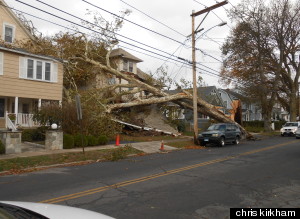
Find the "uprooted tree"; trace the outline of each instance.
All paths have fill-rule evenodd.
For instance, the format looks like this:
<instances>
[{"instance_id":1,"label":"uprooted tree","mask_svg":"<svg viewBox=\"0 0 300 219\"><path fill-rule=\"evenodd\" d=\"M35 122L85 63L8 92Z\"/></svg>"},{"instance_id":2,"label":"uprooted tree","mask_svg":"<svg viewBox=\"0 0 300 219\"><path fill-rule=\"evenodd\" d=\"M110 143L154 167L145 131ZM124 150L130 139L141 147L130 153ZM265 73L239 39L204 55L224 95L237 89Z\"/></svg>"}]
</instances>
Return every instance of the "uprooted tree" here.
<instances>
[{"instance_id":1,"label":"uprooted tree","mask_svg":"<svg viewBox=\"0 0 300 219\"><path fill-rule=\"evenodd\" d=\"M75 33L61 33L57 34L53 37L46 37L38 36L36 42L31 42L23 43L20 45L34 53L50 55L65 60L64 65L65 69L64 76L65 101L70 102L74 94L81 92L80 87L85 86L99 75L104 78L115 77L123 79L130 83L126 84L105 84L99 89L89 89L81 93L85 95L86 103L93 104L99 108L100 115L104 116L113 114L114 112L136 106L156 104L160 103L173 102L184 108L193 109L192 100L192 94L184 90L180 93L171 95L163 91L162 86L154 86L155 82L153 78L149 77L149 80L142 81L132 75L117 70L116 66L110 61L110 53L113 47L118 42L116 37L113 33L120 29L122 22L119 17L115 22L104 22L104 20L99 14L94 14L94 23L84 23L88 26L92 26L95 31L92 36L84 34L79 31ZM220 122L226 122L235 123L231 119L227 117L214 106L206 102L202 99L198 97L198 112L208 116ZM145 91L151 95L146 99L134 98L134 94L140 93L141 91ZM121 96L132 96L125 102L119 102ZM240 126L241 130L249 136L248 132L244 128ZM117 92L120 88L126 91ZM96 112L95 118L99 116ZM123 13L124 16L129 13ZM132 88L130 89L123 89L124 88Z\"/></svg>"}]
</instances>

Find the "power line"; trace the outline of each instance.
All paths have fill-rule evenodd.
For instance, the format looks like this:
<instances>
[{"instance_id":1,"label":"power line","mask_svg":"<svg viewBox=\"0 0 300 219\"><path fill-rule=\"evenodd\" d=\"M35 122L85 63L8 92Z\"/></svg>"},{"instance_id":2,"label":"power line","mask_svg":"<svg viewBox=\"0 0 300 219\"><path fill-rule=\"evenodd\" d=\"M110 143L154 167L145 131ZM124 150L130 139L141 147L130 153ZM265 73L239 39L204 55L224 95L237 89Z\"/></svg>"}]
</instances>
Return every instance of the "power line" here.
<instances>
[{"instance_id":1,"label":"power line","mask_svg":"<svg viewBox=\"0 0 300 219\"><path fill-rule=\"evenodd\" d=\"M68 22L74 25L78 26L96 33L101 34L105 36L114 40L114 38L113 37L103 33L101 33L92 29L76 23L67 19L41 9L26 3L19 0L15 0L30 7L60 19ZM161 52L173 57L177 58L179 58L169 53L164 51L148 45L135 40L114 32L110 30L107 30L99 26L96 27L98 27L114 34L118 35L122 37L130 40L134 42L138 43L142 45ZM48 6L57 10L64 13L81 20L82 21L86 21L84 22L90 23L90 22L64 11L48 4L44 3L45 4ZM140 49L144 49L142 48L140 47L132 44L125 41L121 40L118 39L118 41L135 47ZM165 58L169 58L168 57L146 49L143 50L147 51L154 54L159 55ZM38 1L40 0L36 0Z\"/></svg>"},{"instance_id":2,"label":"power line","mask_svg":"<svg viewBox=\"0 0 300 219\"><path fill-rule=\"evenodd\" d=\"M99 32L83 26L74 22L70 21L66 19L40 9L28 4L18 0L15 0L30 7L34 8L50 15L58 18L71 23L78 26L94 32L99 33ZM177 62L177 63L186 64L186 63L179 60L164 56L165 55L159 54L154 52L137 46L126 42L124 41L119 41L124 43L140 49L145 51L163 57L168 59L166 60L171 60ZM62 27L75 31L79 31L78 30L74 30L70 28L68 28L64 26L41 18L18 10L12 8L12 9L28 15L45 21ZM215 76L220 77L220 76L205 69L197 67L197 69L198 69L207 73L211 74ZM217 71L206 66L202 64L202 66L214 71L217 72ZM191 66L186 66L189 67L191 70ZM174 56L174 57L179 58L181 57L178 57ZM110 37L111 39L111 36L107 36ZM183 60L185 59L180 58ZM187 63L191 64L190 62ZM171 56L173 56L172 54ZM185 61L187 61L186 59Z\"/></svg>"},{"instance_id":3,"label":"power line","mask_svg":"<svg viewBox=\"0 0 300 219\"><path fill-rule=\"evenodd\" d=\"M186 37L185 35L181 33L167 25L156 19L142 11L133 6L126 2L122 0L119 0L122 2L132 8L138 11L146 16L151 19L166 27L171 30L175 32L184 37Z\"/></svg>"},{"instance_id":4,"label":"power line","mask_svg":"<svg viewBox=\"0 0 300 219\"><path fill-rule=\"evenodd\" d=\"M111 14L124 20L139 27L144 29L161 36L178 43L181 44L182 44L181 42L172 38L157 32L153 30L136 23L129 20L113 13L107 10L93 4L85 0L81 0L84 2L96 8L106 12L107 13Z\"/></svg>"},{"instance_id":5,"label":"power line","mask_svg":"<svg viewBox=\"0 0 300 219\"><path fill-rule=\"evenodd\" d=\"M225 21L213 11L211 11L213 14L223 22ZM200 2L196 0L192 0L195 2L205 7L206 9L207 7L207 6ZM227 23L225 24L230 28L231 28ZM222 6L223 8L225 7L223 6ZM217 0L216 2L218 3Z\"/></svg>"}]
</instances>

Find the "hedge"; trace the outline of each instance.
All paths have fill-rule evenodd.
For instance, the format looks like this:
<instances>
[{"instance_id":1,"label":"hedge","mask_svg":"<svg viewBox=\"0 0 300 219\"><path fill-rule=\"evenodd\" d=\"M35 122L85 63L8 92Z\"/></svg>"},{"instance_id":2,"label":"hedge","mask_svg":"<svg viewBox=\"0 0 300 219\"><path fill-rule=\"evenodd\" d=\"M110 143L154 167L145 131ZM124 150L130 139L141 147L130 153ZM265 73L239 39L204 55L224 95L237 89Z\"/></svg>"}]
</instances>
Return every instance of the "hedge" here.
<instances>
[{"instance_id":1,"label":"hedge","mask_svg":"<svg viewBox=\"0 0 300 219\"><path fill-rule=\"evenodd\" d=\"M94 146L98 145L98 139L94 136L89 136L87 137L88 141L88 146Z\"/></svg>"},{"instance_id":2,"label":"hedge","mask_svg":"<svg viewBox=\"0 0 300 219\"><path fill-rule=\"evenodd\" d=\"M253 128L255 130L256 127L256 130L262 129L263 132L264 128L264 121L243 121L243 124L247 131L249 127L250 128ZM280 130L282 127L286 122L284 121L276 121L274 122L275 128L275 130Z\"/></svg>"},{"instance_id":3,"label":"hedge","mask_svg":"<svg viewBox=\"0 0 300 219\"><path fill-rule=\"evenodd\" d=\"M88 138L85 136L81 134L78 134L74 136L74 143L75 147L77 147L88 146Z\"/></svg>"},{"instance_id":4,"label":"hedge","mask_svg":"<svg viewBox=\"0 0 300 219\"><path fill-rule=\"evenodd\" d=\"M73 136L68 134L64 134L63 137L63 148L66 149L70 149L74 148L74 138Z\"/></svg>"},{"instance_id":5,"label":"hedge","mask_svg":"<svg viewBox=\"0 0 300 219\"><path fill-rule=\"evenodd\" d=\"M49 128L45 127L38 127L40 128L32 129L26 129L22 130L22 141L30 141L28 142L37 141L44 141L45 139L45 131Z\"/></svg>"},{"instance_id":6,"label":"hedge","mask_svg":"<svg viewBox=\"0 0 300 219\"><path fill-rule=\"evenodd\" d=\"M5 154L5 149L4 145L0 139L0 154Z\"/></svg>"},{"instance_id":7,"label":"hedge","mask_svg":"<svg viewBox=\"0 0 300 219\"><path fill-rule=\"evenodd\" d=\"M106 136L102 135L98 137L98 144L100 145L104 145L108 143L108 138Z\"/></svg>"}]
</instances>

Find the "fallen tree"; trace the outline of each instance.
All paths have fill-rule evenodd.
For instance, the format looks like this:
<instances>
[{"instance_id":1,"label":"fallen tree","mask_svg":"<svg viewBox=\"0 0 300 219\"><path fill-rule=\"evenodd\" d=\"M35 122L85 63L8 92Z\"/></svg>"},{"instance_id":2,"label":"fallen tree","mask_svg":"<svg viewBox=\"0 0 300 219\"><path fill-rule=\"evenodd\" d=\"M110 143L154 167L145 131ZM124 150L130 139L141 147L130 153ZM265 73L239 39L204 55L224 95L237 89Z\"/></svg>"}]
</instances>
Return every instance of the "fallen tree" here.
<instances>
[{"instance_id":1,"label":"fallen tree","mask_svg":"<svg viewBox=\"0 0 300 219\"><path fill-rule=\"evenodd\" d=\"M137 99L129 102L114 104L106 104L105 108L107 113L111 113L113 111L117 109L125 108L142 105L147 105L160 103L167 102L173 102L184 108L193 109L192 100L193 99L192 94L186 91L182 91L182 93L171 95L151 85L141 81L134 77L130 76L110 67L110 62L105 65L90 58L82 54L78 54L74 59L84 61L98 67L103 71L121 78L129 82L135 86L139 88L137 92L141 90L145 90L153 94L153 97L148 99ZM199 97L197 100L198 108L198 112L208 116L220 122L231 123L237 124L248 139L254 137L249 133L240 125L229 118L214 106L208 103ZM107 63L110 60L107 58ZM109 53L107 53L107 57L109 56Z\"/></svg>"}]
</instances>

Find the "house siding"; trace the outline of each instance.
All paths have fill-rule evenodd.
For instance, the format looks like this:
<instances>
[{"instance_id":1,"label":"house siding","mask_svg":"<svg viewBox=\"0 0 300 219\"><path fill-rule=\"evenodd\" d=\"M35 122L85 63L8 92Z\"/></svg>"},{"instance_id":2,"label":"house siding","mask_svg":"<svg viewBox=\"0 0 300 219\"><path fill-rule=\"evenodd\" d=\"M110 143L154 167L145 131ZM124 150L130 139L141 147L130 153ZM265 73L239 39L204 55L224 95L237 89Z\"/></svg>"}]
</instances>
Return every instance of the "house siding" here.
<instances>
[{"instance_id":1,"label":"house siding","mask_svg":"<svg viewBox=\"0 0 300 219\"><path fill-rule=\"evenodd\" d=\"M26 98L30 98L52 100L62 100L63 73L63 68L61 63L58 64L57 83L49 82L37 81L19 78L19 55L17 54L7 52L3 52L4 55L3 60L3 72L4 74L0 76L0 96L21 97Z\"/></svg>"},{"instance_id":2,"label":"house siding","mask_svg":"<svg viewBox=\"0 0 300 219\"><path fill-rule=\"evenodd\" d=\"M17 40L30 40L30 38L28 35L21 26L5 8L5 7L1 6L3 7L0 6L0 25L1 23L0 31L1 39L3 39L3 24L6 23L14 26L15 28L15 32L14 39Z\"/></svg>"}]
</instances>

